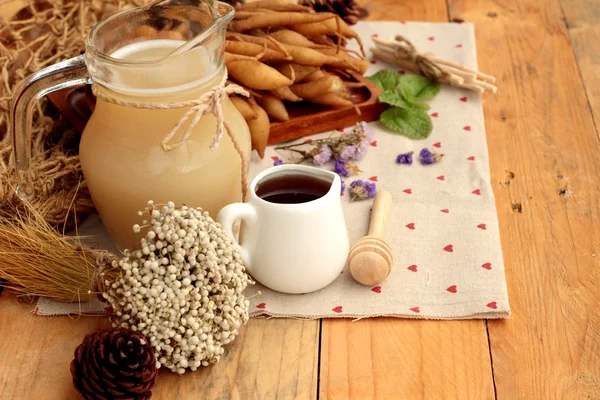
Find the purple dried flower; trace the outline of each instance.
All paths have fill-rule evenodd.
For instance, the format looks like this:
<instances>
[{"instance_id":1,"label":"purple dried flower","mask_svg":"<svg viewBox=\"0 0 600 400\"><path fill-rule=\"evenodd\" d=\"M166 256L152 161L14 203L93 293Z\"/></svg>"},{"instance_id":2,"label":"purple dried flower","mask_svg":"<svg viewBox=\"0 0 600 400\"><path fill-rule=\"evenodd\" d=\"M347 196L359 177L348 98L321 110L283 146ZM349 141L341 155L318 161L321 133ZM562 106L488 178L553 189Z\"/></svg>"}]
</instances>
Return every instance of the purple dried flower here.
<instances>
[{"instance_id":1,"label":"purple dried flower","mask_svg":"<svg viewBox=\"0 0 600 400\"><path fill-rule=\"evenodd\" d=\"M366 154L370 145L370 141L367 139L363 139L360 143L354 155L354 159L357 160L362 160Z\"/></svg>"},{"instance_id":2,"label":"purple dried flower","mask_svg":"<svg viewBox=\"0 0 600 400\"><path fill-rule=\"evenodd\" d=\"M413 157L412 156L413 152L409 152L407 153L403 153L398 155L396 159L396 163L401 164L405 164L412 165L413 161Z\"/></svg>"},{"instance_id":3,"label":"purple dried flower","mask_svg":"<svg viewBox=\"0 0 600 400\"><path fill-rule=\"evenodd\" d=\"M369 143L373 141L374 137L374 132L369 128L367 123L363 121L359 123L359 124L363 130L364 134L365 134L365 138Z\"/></svg>"},{"instance_id":4,"label":"purple dried flower","mask_svg":"<svg viewBox=\"0 0 600 400\"><path fill-rule=\"evenodd\" d=\"M318 153L315 154L312 159L314 165L323 165L328 162L331 158L332 156L332 152L329 146L325 145L321 145L319 149Z\"/></svg>"},{"instance_id":5,"label":"purple dried flower","mask_svg":"<svg viewBox=\"0 0 600 400\"><path fill-rule=\"evenodd\" d=\"M362 172L357 165L351 162L346 162L345 167L345 168L350 175L357 175Z\"/></svg>"},{"instance_id":6,"label":"purple dried flower","mask_svg":"<svg viewBox=\"0 0 600 400\"><path fill-rule=\"evenodd\" d=\"M432 158L433 154L431 153L429 149L425 148L424 148L420 151L419 156L422 158Z\"/></svg>"},{"instance_id":7,"label":"purple dried flower","mask_svg":"<svg viewBox=\"0 0 600 400\"><path fill-rule=\"evenodd\" d=\"M356 146L350 145L345 147L340 151L339 155L339 159L344 160L351 160L354 156L356 152Z\"/></svg>"},{"instance_id":8,"label":"purple dried flower","mask_svg":"<svg viewBox=\"0 0 600 400\"><path fill-rule=\"evenodd\" d=\"M278 166L284 164L283 160L279 159L275 160L273 164L274 166Z\"/></svg>"},{"instance_id":9,"label":"purple dried flower","mask_svg":"<svg viewBox=\"0 0 600 400\"><path fill-rule=\"evenodd\" d=\"M375 197L376 193L377 193L376 184L371 182L360 180L354 180L350 185L350 193L352 201L366 199Z\"/></svg>"},{"instance_id":10,"label":"purple dried flower","mask_svg":"<svg viewBox=\"0 0 600 400\"><path fill-rule=\"evenodd\" d=\"M336 160L334 166L334 171L338 174L343 177L348 177L352 175L356 175L362 172L357 165L351 162L342 160Z\"/></svg>"},{"instance_id":11,"label":"purple dried flower","mask_svg":"<svg viewBox=\"0 0 600 400\"><path fill-rule=\"evenodd\" d=\"M377 192L376 184L372 182L365 182L365 187L369 198L373 198L376 196Z\"/></svg>"},{"instance_id":12,"label":"purple dried flower","mask_svg":"<svg viewBox=\"0 0 600 400\"><path fill-rule=\"evenodd\" d=\"M346 189L346 185L345 181L342 180L341 183L341 196L343 196Z\"/></svg>"},{"instance_id":13,"label":"purple dried flower","mask_svg":"<svg viewBox=\"0 0 600 400\"><path fill-rule=\"evenodd\" d=\"M435 159L433 154L426 148L424 148L420 151L419 155L419 159L422 165L429 165L435 163Z\"/></svg>"},{"instance_id":14,"label":"purple dried flower","mask_svg":"<svg viewBox=\"0 0 600 400\"><path fill-rule=\"evenodd\" d=\"M335 161L334 168L334 172L335 172L341 176L346 177L350 176L350 175L346 168L346 163L344 160L340 159L340 160Z\"/></svg>"}]
</instances>

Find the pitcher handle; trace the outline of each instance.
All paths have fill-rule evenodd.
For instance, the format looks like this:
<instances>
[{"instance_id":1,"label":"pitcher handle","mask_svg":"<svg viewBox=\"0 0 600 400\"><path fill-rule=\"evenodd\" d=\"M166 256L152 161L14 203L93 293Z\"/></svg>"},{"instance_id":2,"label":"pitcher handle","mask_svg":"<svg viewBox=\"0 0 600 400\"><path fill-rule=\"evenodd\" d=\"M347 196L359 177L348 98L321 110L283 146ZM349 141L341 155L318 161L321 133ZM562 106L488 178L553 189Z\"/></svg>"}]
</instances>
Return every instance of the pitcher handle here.
<instances>
[{"instance_id":1,"label":"pitcher handle","mask_svg":"<svg viewBox=\"0 0 600 400\"><path fill-rule=\"evenodd\" d=\"M241 219L251 227L253 225L257 223L257 214L255 208L251 205L247 203L233 203L235 204L230 204L221 209L216 218L217 222L220 223L225 233L235 240L232 228L235 221ZM246 244L243 246L238 243L237 244L240 251L242 260L245 266L249 271L252 268L250 260L251 260L250 253L252 245L255 240L251 233L249 237L244 237ZM253 228L247 231L252 232Z\"/></svg>"},{"instance_id":2,"label":"pitcher handle","mask_svg":"<svg viewBox=\"0 0 600 400\"><path fill-rule=\"evenodd\" d=\"M49 93L77 85L93 83L85 66L84 55L80 55L45 68L31 75L16 87L10 110L10 118L14 159L19 181L22 171L28 170L31 156L32 122L35 103Z\"/></svg>"}]
</instances>

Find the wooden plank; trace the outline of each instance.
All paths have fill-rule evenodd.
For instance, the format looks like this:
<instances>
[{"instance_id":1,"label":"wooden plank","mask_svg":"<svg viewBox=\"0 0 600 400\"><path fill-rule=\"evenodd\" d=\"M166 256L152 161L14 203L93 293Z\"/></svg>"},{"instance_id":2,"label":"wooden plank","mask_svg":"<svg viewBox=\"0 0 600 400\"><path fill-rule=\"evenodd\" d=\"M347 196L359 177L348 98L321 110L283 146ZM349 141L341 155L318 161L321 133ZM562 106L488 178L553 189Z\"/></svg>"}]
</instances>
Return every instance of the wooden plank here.
<instances>
[{"instance_id":1,"label":"wooden plank","mask_svg":"<svg viewBox=\"0 0 600 400\"><path fill-rule=\"evenodd\" d=\"M325 399L477 399L494 399L493 388L485 322L476 320L466 321L428 321L380 318L353 322L349 320L324 320L321 350L321 363L320 398Z\"/></svg>"},{"instance_id":2,"label":"wooden plank","mask_svg":"<svg viewBox=\"0 0 600 400\"><path fill-rule=\"evenodd\" d=\"M357 2L369 11L369 20L415 21L442 22L447 22L447 9L445 0L422 0L418 1L404 0L360 0Z\"/></svg>"},{"instance_id":3,"label":"wooden plank","mask_svg":"<svg viewBox=\"0 0 600 400\"><path fill-rule=\"evenodd\" d=\"M383 318L356 321L344 320L324 320L322 326L320 389L320 399L343 399L347 398L368 399L374 398L387 399L489 399L494 398L491 366L485 322L480 320L466 321L430 321ZM447 21L447 12L445 2L436 0L401 2L391 0L361 1L370 12L370 20L404 20Z\"/></svg>"},{"instance_id":4,"label":"wooden plank","mask_svg":"<svg viewBox=\"0 0 600 400\"><path fill-rule=\"evenodd\" d=\"M110 326L107 318L91 317L81 317L77 320L66 317L43 317L33 315L30 311L34 308L34 304L19 304L14 295L4 290L0 298L0 358L0 398L5 399L72 399L77 398L72 382L69 368L75 348L83 339L85 335L98 329Z\"/></svg>"},{"instance_id":5,"label":"wooden plank","mask_svg":"<svg viewBox=\"0 0 600 400\"><path fill-rule=\"evenodd\" d=\"M481 69L498 76L499 95L486 97L485 110L493 182L505 181L505 169L516 174L508 187L494 186L503 242L509 291L514 317L508 321L490 321L489 328L497 399L600 399L600 289L600 255L600 151L596 132L558 1L514 0L492 3L481 0L451 0L450 16L475 23ZM511 203L522 203L522 213L512 211Z\"/></svg>"},{"instance_id":6,"label":"wooden plank","mask_svg":"<svg viewBox=\"0 0 600 400\"><path fill-rule=\"evenodd\" d=\"M154 393L158 399L199 399L229 399L233 400L260 399L312 399L316 397L319 331L318 321L303 321L287 319L274 319L266 320L252 319L218 365L192 373L186 374L183 378L169 372L161 373ZM178 397L173 397L176 392Z\"/></svg>"},{"instance_id":7,"label":"wooden plank","mask_svg":"<svg viewBox=\"0 0 600 400\"><path fill-rule=\"evenodd\" d=\"M598 57L598 52L597 47L600 42L600 2L593 0L561 0L562 7L564 14L573 50L575 54L580 74L584 84L586 95L592 111L597 129L600 121L600 57Z\"/></svg>"},{"instance_id":8,"label":"wooden plank","mask_svg":"<svg viewBox=\"0 0 600 400\"><path fill-rule=\"evenodd\" d=\"M319 321L278 320L264 320L252 319L222 358L220 364L181 376L165 371L161 371L153 392L156 399L198 399L200 392L202 399L249 399L253 398L312 399L316 397L318 359ZM15 296L5 291L0 298L0 398L4 399L69 399L76 398L69 369L74 350L86 334L110 325L106 317L81 317L77 319L66 317L48 317L36 316L30 313L34 305L17 303Z\"/></svg>"}]
</instances>

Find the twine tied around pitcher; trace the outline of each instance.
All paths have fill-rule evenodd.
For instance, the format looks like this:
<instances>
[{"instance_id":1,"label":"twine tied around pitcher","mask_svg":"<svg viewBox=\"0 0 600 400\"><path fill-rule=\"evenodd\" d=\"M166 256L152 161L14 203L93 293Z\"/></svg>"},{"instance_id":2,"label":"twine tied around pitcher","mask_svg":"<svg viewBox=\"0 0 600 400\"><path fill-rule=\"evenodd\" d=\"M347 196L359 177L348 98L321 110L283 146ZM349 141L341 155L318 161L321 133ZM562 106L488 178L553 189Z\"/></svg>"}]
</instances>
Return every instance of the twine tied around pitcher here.
<instances>
[{"instance_id":1,"label":"twine tied around pitcher","mask_svg":"<svg viewBox=\"0 0 600 400\"><path fill-rule=\"evenodd\" d=\"M175 109L191 107L163 139L161 145L165 151L171 151L185 143L192 133L193 129L205 114L213 114L217 121L216 131L209 148L213 151L217 150L225 132L226 132L241 160L241 175L242 197L245 202L247 187L247 181L246 158L228 123L224 118L221 103L223 99L231 94L237 94L248 97L249 93L239 85L227 83L227 70L220 83L213 89L205 93L195 100L170 103L148 103L132 101L125 101L109 95L100 90L96 84L92 84L92 91L95 96L105 101L122 106L127 107L158 110ZM177 141L169 143L191 117L189 125Z\"/></svg>"}]
</instances>

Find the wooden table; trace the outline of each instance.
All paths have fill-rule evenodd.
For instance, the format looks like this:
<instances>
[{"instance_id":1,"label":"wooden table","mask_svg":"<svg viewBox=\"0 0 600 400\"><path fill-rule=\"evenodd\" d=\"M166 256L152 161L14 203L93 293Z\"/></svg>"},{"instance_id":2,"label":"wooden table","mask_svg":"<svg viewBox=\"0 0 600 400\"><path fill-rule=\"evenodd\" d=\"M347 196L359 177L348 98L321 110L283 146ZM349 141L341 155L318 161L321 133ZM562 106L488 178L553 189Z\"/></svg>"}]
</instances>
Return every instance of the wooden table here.
<instances>
[{"instance_id":1,"label":"wooden table","mask_svg":"<svg viewBox=\"0 0 600 400\"><path fill-rule=\"evenodd\" d=\"M464 20L475 23L480 68L498 77L499 95L485 95L485 116L493 183L499 219L513 318L505 321L428 321L391 319L306 321L277 319L251 320L219 365L180 377L162 371L154 392L157 399L437 399L600 399L600 141L597 124L600 119L600 60L597 49L600 38L600 3L593 0L364 0L372 19L432 21ZM75 399L68 367L74 350L85 334L108 324L105 318L36 317L28 312L32 306L20 304L6 291L0 298L0 399ZM507 187L499 184L511 171L515 176ZM522 212L515 211L515 203L522 204Z\"/></svg>"}]
</instances>

